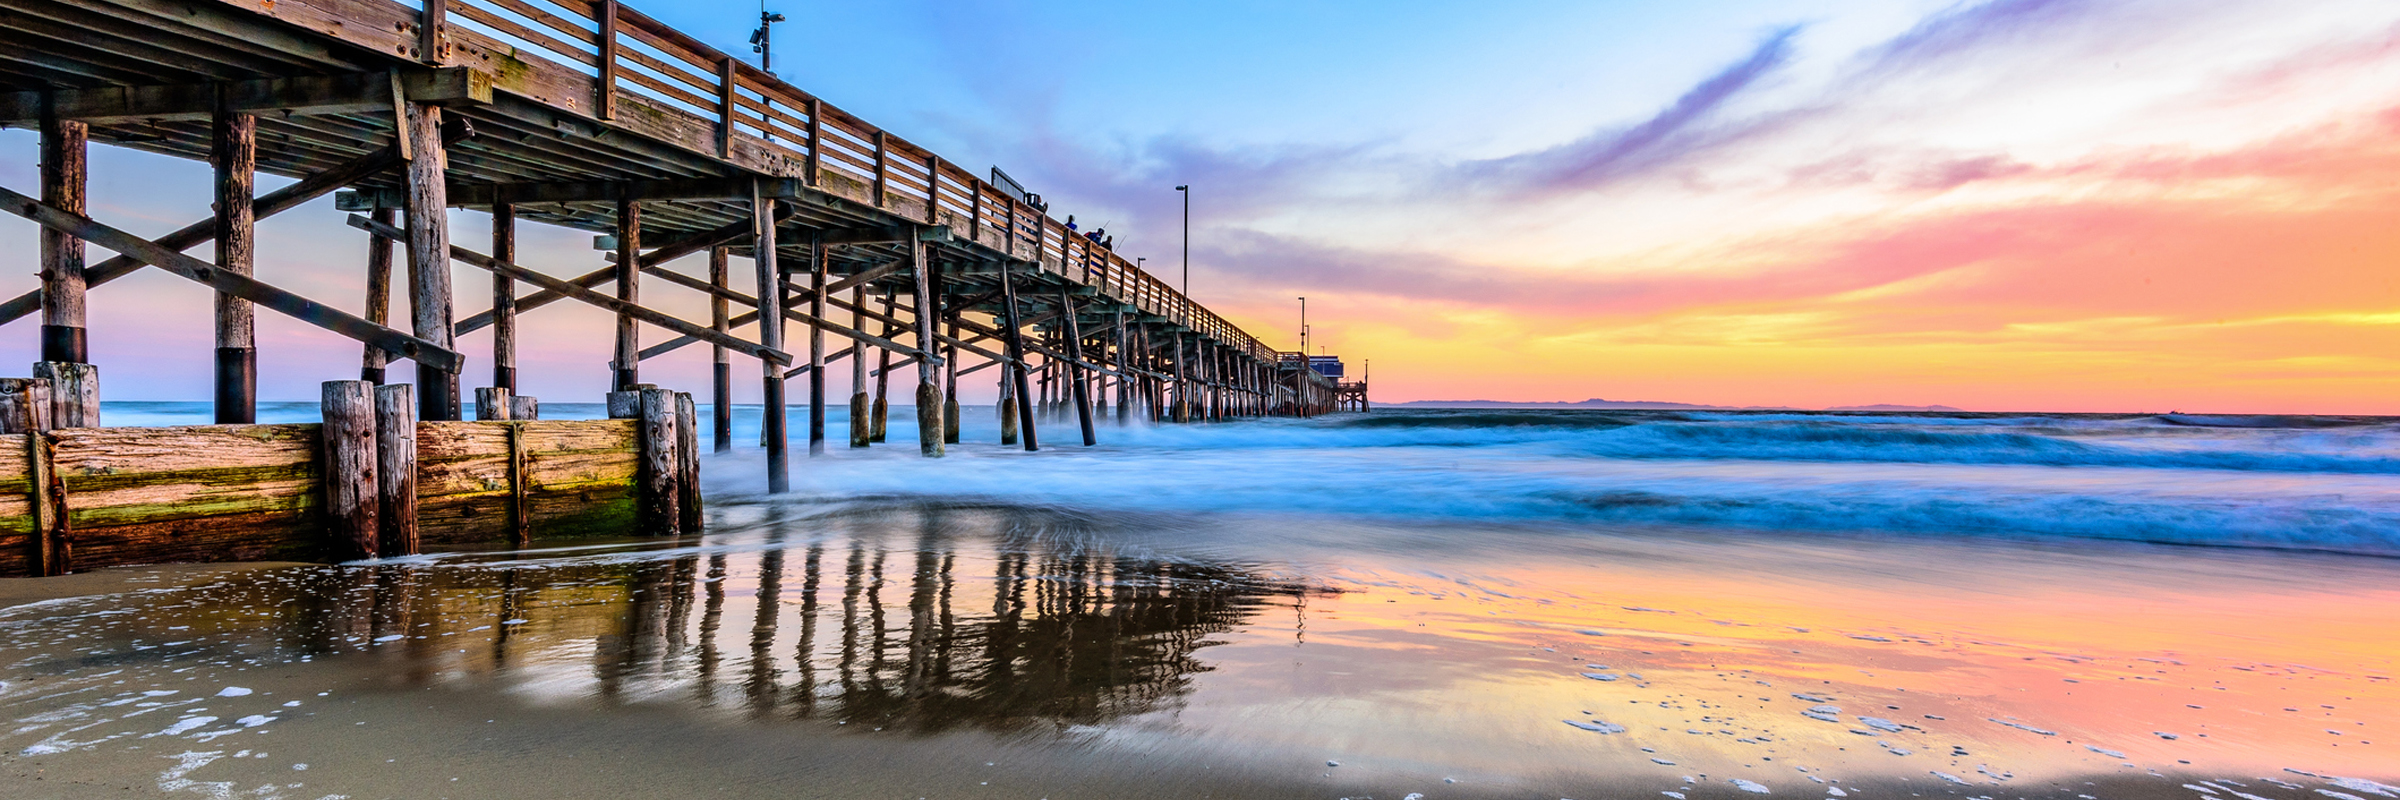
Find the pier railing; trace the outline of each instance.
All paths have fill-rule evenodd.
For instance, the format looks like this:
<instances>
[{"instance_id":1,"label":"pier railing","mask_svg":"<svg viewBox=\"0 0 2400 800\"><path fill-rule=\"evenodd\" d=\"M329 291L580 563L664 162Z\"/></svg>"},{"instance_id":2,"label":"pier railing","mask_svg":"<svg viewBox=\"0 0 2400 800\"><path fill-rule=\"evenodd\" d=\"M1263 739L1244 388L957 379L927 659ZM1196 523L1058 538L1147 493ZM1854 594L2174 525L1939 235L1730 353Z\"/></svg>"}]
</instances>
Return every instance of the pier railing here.
<instances>
[{"instance_id":1,"label":"pier railing","mask_svg":"<svg viewBox=\"0 0 2400 800\"><path fill-rule=\"evenodd\" d=\"M1024 201L933 153L614 0L321 0L313 5L344 7L339 18L354 19L361 6L384 5L403 16L393 28L306 25L307 11L265 0L222 0L391 52L406 52L431 65L473 67L495 71L499 87L657 136L677 146L853 199L908 220L951 227L954 235L994 249L1233 347L1260 361L1272 361L1276 352L1245 331ZM688 135L694 129L712 130L709 138Z\"/></svg>"}]
</instances>

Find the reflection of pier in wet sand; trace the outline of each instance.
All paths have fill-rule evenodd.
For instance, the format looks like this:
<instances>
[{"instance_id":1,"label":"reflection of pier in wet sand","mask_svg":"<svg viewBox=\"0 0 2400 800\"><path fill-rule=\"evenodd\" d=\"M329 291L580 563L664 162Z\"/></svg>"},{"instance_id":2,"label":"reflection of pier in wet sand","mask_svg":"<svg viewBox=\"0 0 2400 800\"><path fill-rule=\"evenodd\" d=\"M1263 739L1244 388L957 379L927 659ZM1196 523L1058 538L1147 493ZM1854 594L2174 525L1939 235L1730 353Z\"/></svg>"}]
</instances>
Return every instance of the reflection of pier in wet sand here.
<instances>
[{"instance_id":1,"label":"reflection of pier in wet sand","mask_svg":"<svg viewBox=\"0 0 2400 800\"><path fill-rule=\"evenodd\" d=\"M1089 724L1171 708L1206 667L1198 651L1260 611L1310 590L1221 565L1121 555L1034 533L1062 522L1024 509L916 508L913 539L880 508L874 520L844 531L845 517L813 520L810 529L842 532L803 542L770 520L766 542L525 561L497 560L467 567L371 566L314 574L329 587L263 580L228 589L290 595L303 610L283 645L307 654L341 652L385 663L368 669L406 687L482 682L539 696L592 697L613 705L665 701L735 712L750 718L826 718L850 724L930 732L965 726L1002 730ZM287 597L259 597L244 604L274 608Z\"/></svg>"}]
</instances>

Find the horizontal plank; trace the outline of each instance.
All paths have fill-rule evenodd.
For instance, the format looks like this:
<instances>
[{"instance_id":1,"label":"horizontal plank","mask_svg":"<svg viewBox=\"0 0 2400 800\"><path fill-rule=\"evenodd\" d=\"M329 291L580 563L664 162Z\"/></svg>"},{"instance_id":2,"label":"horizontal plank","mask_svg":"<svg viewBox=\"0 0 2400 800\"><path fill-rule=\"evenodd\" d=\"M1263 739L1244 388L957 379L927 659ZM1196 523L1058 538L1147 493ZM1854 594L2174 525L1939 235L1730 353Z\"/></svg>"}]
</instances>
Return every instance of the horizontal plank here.
<instances>
[{"instance_id":1,"label":"horizontal plank","mask_svg":"<svg viewBox=\"0 0 2400 800\"><path fill-rule=\"evenodd\" d=\"M287 467L312 461L319 446L319 425L314 423L266 425L222 425L59 429L51 433L56 445L58 471L70 481L87 476L197 472L231 469Z\"/></svg>"},{"instance_id":2,"label":"horizontal plank","mask_svg":"<svg viewBox=\"0 0 2400 800\"><path fill-rule=\"evenodd\" d=\"M298 512L285 510L143 522L130 525L86 525L78 522L71 535L73 566L78 572L108 566L151 563L277 560L313 560L325 557L324 530L313 503Z\"/></svg>"}]
</instances>

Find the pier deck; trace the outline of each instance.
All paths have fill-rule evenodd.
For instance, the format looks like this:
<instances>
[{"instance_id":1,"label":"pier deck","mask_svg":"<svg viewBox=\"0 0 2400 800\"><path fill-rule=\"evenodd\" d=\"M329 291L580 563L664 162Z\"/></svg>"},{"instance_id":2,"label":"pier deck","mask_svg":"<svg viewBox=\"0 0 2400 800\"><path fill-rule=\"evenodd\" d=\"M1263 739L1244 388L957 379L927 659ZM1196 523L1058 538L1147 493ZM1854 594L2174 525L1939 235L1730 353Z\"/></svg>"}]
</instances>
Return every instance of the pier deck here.
<instances>
[{"instance_id":1,"label":"pier deck","mask_svg":"<svg viewBox=\"0 0 2400 800\"><path fill-rule=\"evenodd\" d=\"M537 331L523 316L560 299L598 305L619 315L613 387L640 387L640 360L702 344L717 350L716 418L725 417L733 355L757 362L769 413L770 485L784 487L783 380L808 375L807 403L822 410L828 365L874 358L879 408L887 371L914 368L926 454L939 455L959 378L994 364L1023 446L1037 448L1037 410L1070 408L1087 445L1108 402L1164 421L1331 410L1334 387L1250 334L1049 216L1045 207L614 0L0 0L0 126L40 128L44 161L40 191L0 189L0 208L44 226L42 287L0 304L0 323L41 314L44 363L87 364L82 325L85 289L152 264L218 289L218 421L253 421L256 367L249 315L260 305L365 343L364 378L381 383L386 361L414 359L422 420L458 418L462 376L485 373L454 346L458 334L496 326L488 388L515 391L517 338ZM300 298L250 274L255 220L337 193L336 202L379 241L406 244L407 325L389 319L393 245L378 243L364 260L369 298ZM220 209L180 232L148 242L85 216L84 150L93 141L215 163ZM526 221L602 233L615 251L584 275L549 277L515 265L515 225ZM706 293L717 309L708 322L679 320L642 302L645 287ZM494 273L490 309L466 315L448 275L452 259ZM452 241L446 208L488 209L496 218L491 242ZM256 172L295 177L301 183L254 197ZM758 277L735 282L727 258L749 259ZM82 242L122 255L87 265ZM684 256L707 254L708 275L689 271ZM821 413L811 415L811 445L824 443ZM215 258L181 254L214 240Z\"/></svg>"}]
</instances>

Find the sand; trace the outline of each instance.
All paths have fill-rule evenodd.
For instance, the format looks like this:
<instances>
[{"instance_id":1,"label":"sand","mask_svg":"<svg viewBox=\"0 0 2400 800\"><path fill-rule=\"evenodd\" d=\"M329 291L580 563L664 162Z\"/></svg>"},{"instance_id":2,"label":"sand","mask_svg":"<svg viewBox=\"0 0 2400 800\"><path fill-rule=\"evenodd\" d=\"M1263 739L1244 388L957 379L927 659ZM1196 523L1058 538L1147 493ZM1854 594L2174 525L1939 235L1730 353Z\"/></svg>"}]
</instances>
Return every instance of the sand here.
<instances>
[{"instance_id":1,"label":"sand","mask_svg":"<svg viewBox=\"0 0 2400 800\"><path fill-rule=\"evenodd\" d=\"M1095 515L1026 508L870 504L813 510L717 503L707 539L593 543L526 554L463 554L378 564L132 569L1 585L0 792L9 797L1156 797L1756 797L2041 797L2380 800L2399 779L2400 692L2390 681L2400 565L2383 559L2087 543L2054 545L1676 530L1374 524L1292 516Z\"/></svg>"}]
</instances>

